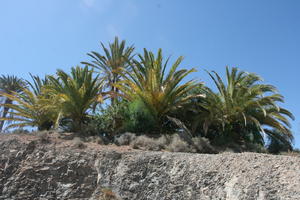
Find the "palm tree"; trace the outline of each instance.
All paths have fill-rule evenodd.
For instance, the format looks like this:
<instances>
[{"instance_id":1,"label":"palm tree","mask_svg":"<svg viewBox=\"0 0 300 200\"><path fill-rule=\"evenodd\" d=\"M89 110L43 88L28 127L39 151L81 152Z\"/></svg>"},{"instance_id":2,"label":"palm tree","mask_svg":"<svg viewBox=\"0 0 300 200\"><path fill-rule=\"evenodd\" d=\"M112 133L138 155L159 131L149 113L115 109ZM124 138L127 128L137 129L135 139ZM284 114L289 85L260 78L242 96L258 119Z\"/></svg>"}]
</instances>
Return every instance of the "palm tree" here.
<instances>
[{"instance_id":1,"label":"palm tree","mask_svg":"<svg viewBox=\"0 0 300 200\"><path fill-rule=\"evenodd\" d=\"M70 75L65 72L61 70L58 70L57 73L58 78L51 76L48 77L51 84L48 88L48 93L56 98L60 102L57 105L62 114L62 116L71 120L71 130L77 132L82 130L82 128L88 117L88 112L96 103L102 102L103 98L101 93L103 84L99 80L99 76L93 77L93 71L89 71L87 65L85 68L77 67L71 69L71 73Z\"/></svg>"},{"instance_id":2,"label":"palm tree","mask_svg":"<svg viewBox=\"0 0 300 200\"><path fill-rule=\"evenodd\" d=\"M268 136L268 143L267 148L270 153L277 154L281 152L285 152L294 150L293 149L293 145L292 144L293 142L293 138L287 137L287 135L280 132L276 130L273 130L271 135Z\"/></svg>"},{"instance_id":3,"label":"palm tree","mask_svg":"<svg viewBox=\"0 0 300 200\"><path fill-rule=\"evenodd\" d=\"M257 143L263 143L265 134L274 137L279 132L283 134L290 140L293 136L290 129L290 124L288 118L294 119L294 116L287 110L279 106L277 102L283 102L284 100L283 96L279 94L274 86L266 84L260 84L261 78L255 74L251 73L247 73L234 68L230 71L228 67L226 69L226 76L227 80L226 84L216 72L208 72L218 89L217 94L207 87L205 91L206 98L200 103L200 108L198 125L203 128L204 133L214 133L214 136L210 135L209 137L213 137L224 136L232 139L238 143L242 143L248 140L253 140Z\"/></svg>"},{"instance_id":4,"label":"palm tree","mask_svg":"<svg viewBox=\"0 0 300 200\"><path fill-rule=\"evenodd\" d=\"M105 87L110 88L108 92L111 97L111 103L113 104L117 102L117 97L115 96L119 93L118 88L115 87L114 84L120 81L122 77L121 77L120 73L124 70L129 70L130 62L134 55L133 56L134 47L132 46L126 47L126 43L124 39L120 44L117 36L113 43L109 44L109 48L106 48L102 42L101 45L104 52L104 55L94 51L93 52L86 54L93 59L91 62L83 62L81 63L94 68L98 70L105 82Z\"/></svg>"},{"instance_id":5,"label":"palm tree","mask_svg":"<svg viewBox=\"0 0 300 200\"><path fill-rule=\"evenodd\" d=\"M22 127L29 126L36 127L40 130L48 130L55 126L58 122L59 116L59 111L56 106L59 104L58 99L52 97L51 99L47 92L41 91L38 95L26 88L23 88L21 93L15 92L10 93L12 94L3 93L2 95L4 96L12 102L13 101L17 103L13 104L4 104L2 105L10 109L11 109L9 117L0 118L0 120L4 120L13 122L7 126L7 128Z\"/></svg>"},{"instance_id":6,"label":"palm tree","mask_svg":"<svg viewBox=\"0 0 300 200\"><path fill-rule=\"evenodd\" d=\"M28 84L35 95L41 95L42 93L43 88L50 84L50 80L49 82L48 76L43 77L45 78L40 78L39 76L35 76L30 73L31 79L32 77L32 82L28 81L26 81L27 83Z\"/></svg>"},{"instance_id":7,"label":"palm tree","mask_svg":"<svg viewBox=\"0 0 300 200\"><path fill-rule=\"evenodd\" d=\"M14 76L6 75L8 76L2 75L0 78L0 96L4 97L4 103L5 105L9 105L13 103L13 100L4 96L3 94L5 93L6 94L18 93L22 92L22 88L26 87L26 84L24 80ZM9 107L7 106L3 106L2 116L0 117L4 118L6 117L9 111ZM0 120L0 133L2 130L5 122L4 120Z\"/></svg>"},{"instance_id":8,"label":"palm tree","mask_svg":"<svg viewBox=\"0 0 300 200\"><path fill-rule=\"evenodd\" d=\"M195 71L195 69L186 70L186 69L177 70L178 67L183 59L183 57L179 57L171 67L167 73L168 60L164 61L161 48L158 50L157 57L151 52L149 52L144 48L144 55L139 55L139 61L133 59L132 72L126 72L123 76L125 80L119 82L115 85L123 92L123 96L130 101L141 100L156 121L157 125L161 127L162 125L162 121L169 115L188 103L191 98L195 97L195 95L188 95L189 91L198 86L198 85L193 79L183 84L180 83L187 75Z\"/></svg>"}]
</instances>

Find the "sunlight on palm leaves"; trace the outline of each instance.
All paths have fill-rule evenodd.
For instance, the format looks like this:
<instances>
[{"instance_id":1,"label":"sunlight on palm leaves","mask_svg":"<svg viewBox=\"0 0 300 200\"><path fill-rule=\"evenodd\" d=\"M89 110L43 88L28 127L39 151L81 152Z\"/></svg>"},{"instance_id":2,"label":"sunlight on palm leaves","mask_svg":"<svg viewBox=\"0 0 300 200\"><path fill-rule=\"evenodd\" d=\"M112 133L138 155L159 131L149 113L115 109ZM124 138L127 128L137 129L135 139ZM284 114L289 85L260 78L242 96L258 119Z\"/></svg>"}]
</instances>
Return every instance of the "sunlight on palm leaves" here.
<instances>
[{"instance_id":1,"label":"sunlight on palm leaves","mask_svg":"<svg viewBox=\"0 0 300 200\"><path fill-rule=\"evenodd\" d=\"M45 78L44 79L39 77L40 76L35 76L30 73L31 79L32 77L32 82L28 81L26 81L28 85L29 85L31 90L32 90L35 95L40 95L42 92L43 87L50 84L48 77L49 76L45 76Z\"/></svg>"},{"instance_id":2,"label":"sunlight on palm leaves","mask_svg":"<svg viewBox=\"0 0 300 200\"><path fill-rule=\"evenodd\" d=\"M0 92L2 93L11 94L15 92L16 93L21 93L23 87L26 87L26 84L24 80L15 76L11 76L7 75L7 76L2 75L0 78ZM1 105L9 105L13 103L13 101L5 96L0 94L1 100L2 101L5 103ZM1 117L5 119L9 111L9 107L7 106L0 106L3 107ZM1 132L4 126L5 120L1 120L0 123L0 132Z\"/></svg>"},{"instance_id":3,"label":"sunlight on palm leaves","mask_svg":"<svg viewBox=\"0 0 300 200\"><path fill-rule=\"evenodd\" d=\"M159 121L164 117L172 112L185 105L195 95L187 95L189 91L190 91L197 86L196 81L192 80L181 85L181 81L189 74L196 71L195 69L188 70L186 69L177 70L178 67L183 59L183 57L179 57L171 67L167 73L168 58L165 62L163 59L161 48L158 52L156 57L152 52L148 52L145 48L144 55L139 55L140 61L134 60L133 61L132 73L124 72L123 77L126 79L115 85L125 94L123 95L127 100L133 101L140 98L155 119Z\"/></svg>"},{"instance_id":4,"label":"sunlight on palm leaves","mask_svg":"<svg viewBox=\"0 0 300 200\"><path fill-rule=\"evenodd\" d=\"M116 36L114 43L109 44L109 48L106 48L104 44L100 43L104 52L104 55L100 54L97 52L93 51L87 55L93 59L91 62L81 62L84 64L92 67L98 70L101 76L105 82L105 87L110 88L109 92L113 104L116 99L116 94L118 93L118 89L113 85L121 80L120 72L124 70L128 70L129 64L134 55L133 56L134 47L132 46L126 47L126 43L124 39L120 44Z\"/></svg>"},{"instance_id":5,"label":"sunlight on palm leaves","mask_svg":"<svg viewBox=\"0 0 300 200\"><path fill-rule=\"evenodd\" d=\"M72 120L72 125L71 129L74 131L80 131L84 123L88 116L88 111L94 106L98 103L103 102L102 91L102 83L97 75L94 79L93 76L93 71L89 71L87 66L84 68L78 67L71 69L71 73L70 75L65 72L61 70L57 70L57 75L58 79L52 76L48 77L51 84L48 88L48 93L54 96L61 102L57 105L63 116Z\"/></svg>"},{"instance_id":6,"label":"sunlight on palm leaves","mask_svg":"<svg viewBox=\"0 0 300 200\"><path fill-rule=\"evenodd\" d=\"M59 113L56 108L56 104L55 99L44 98L46 97L43 94L37 95L29 90L23 87L21 94L16 92L10 94L4 93L1 94L12 101L17 102L14 104L3 104L3 106L6 106L12 110L9 113L10 116L1 118L0 120L5 120L13 122L7 126L7 128L22 127L31 126L36 127L40 130L50 129L54 125L58 118Z\"/></svg>"},{"instance_id":7,"label":"sunlight on palm leaves","mask_svg":"<svg viewBox=\"0 0 300 200\"><path fill-rule=\"evenodd\" d=\"M225 84L219 75L215 72L208 73L217 87L218 93L213 92L210 88L205 89L206 98L201 104L203 111L198 118L202 119L203 130L207 133L210 127L219 127L218 130L224 133L234 135L243 141L245 132L250 127L255 127L257 133L271 135L276 133L271 130L276 130L286 135L290 138L293 138L290 128L290 124L288 118L294 119L293 115L287 110L278 106L278 102L283 102L283 96L277 93L275 86L256 83L263 80L260 77L252 73L247 73L234 68L230 71L227 66L226 71L227 83Z\"/></svg>"}]
</instances>

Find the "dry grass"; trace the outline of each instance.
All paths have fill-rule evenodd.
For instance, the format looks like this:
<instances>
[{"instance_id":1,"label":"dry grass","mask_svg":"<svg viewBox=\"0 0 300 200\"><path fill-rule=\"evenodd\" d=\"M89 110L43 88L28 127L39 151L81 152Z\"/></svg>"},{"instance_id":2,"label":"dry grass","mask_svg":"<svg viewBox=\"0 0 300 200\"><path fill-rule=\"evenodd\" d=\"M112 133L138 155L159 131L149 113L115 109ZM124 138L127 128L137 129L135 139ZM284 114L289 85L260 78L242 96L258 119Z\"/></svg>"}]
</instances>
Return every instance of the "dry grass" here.
<instances>
[{"instance_id":1,"label":"dry grass","mask_svg":"<svg viewBox=\"0 0 300 200\"><path fill-rule=\"evenodd\" d=\"M131 142L135 140L137 136L133 133L127 132L123 134L118 137L115 138L115 143L118 145L130 145Z\"/></svg>"},{"instance_id":2,"label":"dry grass","mask_svg":"<svg viewBox=\"0 0 300 200\"><path fill-rule=\"evenodd\" d=\"M83 138L85 142L95 143L100 145L104 145L105 143L101 137L95 136L91 136L89 137Z\"/></svg>"},{"instance_id":3,"label":"dry grass","mask_svg":"<svg viewBox=\"0 0 300 200\"><path fill-rule=\"evenodd\" d=\"M283 152L279 153L279 155L291 156L296 157L300 157L300 150L297 149L293 151Z\"/></svg>"},{"instance_id":4,"label":"dry grass","mask_svg":"<svg viewBox=\"0 0 300 200\"><path fill-rule=\"evenodd\" d=\"M101 195L99 196L99 200L120 200L122 199L118 198L116 194L109 188L103 188L101 191Z\"/></svg>"},{"instance_id":5,"label":"dry grass","mask_svg":"<svg viewBox=\"0 0 300 200\"><path fill-rule=\"evenodd\" d=\"M211 145L209 140L207 138L199 137L194 137L192 140L195 145L197 148L197 152L202 153L218 153L218 151Z\"/></svg>"},{"instance_id":6,"label":"dry grass","mask_svg":"<svg viewBox=\"0 0 300 200\"><path fill-rule=\"evenodd\" d=\"M0 140L3 141L7 140L16 139L26 143L33 141L38 141L39 145L51 145L51 148L63 149L72 148L78 151L94 151L94 152L106 150L114 150L120 152L136 151L141 150L158 151L162 151L166 150L172 152L210 153L214 153L213 148L205 138L193 138L193 141L197 148L193 147L190 145L176 134L172 135L164 135L158 138L155 138L143 135L141 136L137 136L132 133L125 133L123 137L119 137L118 141L115 142L122 146L118 146L113 144L108 144L103 141L101 137L94 136L83 138L73 134L69 133L64 134L55 132L35 132L37 133L21 134L10 134L0 135Z\"/></svg>"},{"instance_id":7,"label":"dry grass","mask_svg":"<svg viewBox=\"0 0 300 200\"><path fill-rule=\"evenodd\" d=\"M196 151L196 149L195 149L185 141L182 140L179 136L175 134L175 135L172 136L171 139L170 143L166 146L166 150L173 152L188 152L195 153Z\"/></svg>"},{"instance_id":8,"label":"dry grass","mask_svg":"<svg viewBox=\"0 0 300 200\"><path fill-rule=\"evenodd\" d=\"M143 135L141 136L136 137L130 144L134 149L148 150L153 151L157 151L161 150L165 148L165 141L163 139L159 139L151 138Z\"/></svg>"},{"instance_id":9,"label":"dry grass","mask_svg":"<svg viewBox=\"0 0 300 200\"><path fill-rule=\"evenodd\" d=\"M77 137L76 136L73 140L73 147L76 148L81 149L85 149L87 147L84 143L81 138Z\"/></svg>"}]
</instances>

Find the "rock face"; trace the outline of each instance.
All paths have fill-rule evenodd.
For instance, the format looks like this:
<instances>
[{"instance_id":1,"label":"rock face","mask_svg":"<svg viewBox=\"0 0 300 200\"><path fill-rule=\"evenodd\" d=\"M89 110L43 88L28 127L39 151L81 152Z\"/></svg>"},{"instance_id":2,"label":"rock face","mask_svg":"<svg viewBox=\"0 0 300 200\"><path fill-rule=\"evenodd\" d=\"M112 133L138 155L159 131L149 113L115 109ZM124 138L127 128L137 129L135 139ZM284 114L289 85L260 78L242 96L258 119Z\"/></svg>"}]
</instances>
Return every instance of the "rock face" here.
<instances>
[{"instance_id":1,"label":"rock face","mask_svg":"<svg viewBox=\"0 0 300 200\"><path fill-rule=\"evenodd\" d=\"M71 141L55 140L50 139L48 143L43 143L35 137L15 136L0 136L0 199L18 199L22 200L47 199L88 199L92 200L101 199L146 200L156 200L219 199L237 200L248 199L270 199L275 200L300 199L300 158L289 156L276 156L263 154L247 153L236 154L230 153L214 155L160 152L148 152L132 150L124 148L85 143L86 148L80 149L74 148Z\"/></svg>"}]
</instances>

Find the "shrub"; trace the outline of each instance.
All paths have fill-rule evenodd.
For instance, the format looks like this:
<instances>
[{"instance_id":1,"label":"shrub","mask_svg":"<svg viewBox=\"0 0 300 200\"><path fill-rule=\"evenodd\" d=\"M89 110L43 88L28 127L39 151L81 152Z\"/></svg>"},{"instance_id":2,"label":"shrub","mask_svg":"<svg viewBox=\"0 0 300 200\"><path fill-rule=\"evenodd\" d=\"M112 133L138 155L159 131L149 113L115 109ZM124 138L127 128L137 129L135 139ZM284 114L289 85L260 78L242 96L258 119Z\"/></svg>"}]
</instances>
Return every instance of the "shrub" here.
<instances>
[{"instance_id":1,"label":"shrub","mask_svg":"<svg viewBox=\"0 0 300 200\"><path fill-rule=\"evenodd\" d=\"M207 138L200 137L196 137L192 138L191 144L190 144L183 138L178 135L179 134L175 134L171 136L170 141L166 148L168 151L175 152L180 152L197 153L195 152L202 153L217 153L217 150L212 146Z\"/></svg>"},{"instance_id":2,"label":"shrub","mask_svg":"<svg viewBox=\"0 0 300 200\"><path fill-rule=\"evenodd\" d=\"M86 148L86 146L82 140L81 138L77 137L76 136L73 140L73 147L75 148L82 149Z\"/></svg>"},{"instance_id":3,"label":"shrub","mask_svg":"<svg viewBox=\"0 0 300 200\"><path fill-rule=\"evenodd\" d=\"M86 142L90 142L95 143L102 145L106 143L104 139L102 137L98 136L91 136L84 138L85 143Z\"/></svg>"},{"instance_id":4,"label":"shrub","mask_svg":"<svg viewBox=\"0 0 300 200\"><path fill-rule=\"evenodd\" d=\"M124 101L111 105L104 109L102 108L99 113L92 117L86 126L85 131L89 133L89 135L101 135L106 137L112 140L117 135L126 132L148 133L153 131L155 128L154 121L149 113L140 101L126 102L128 101Z\"/></svg>"},{"instance_id":5,"label":"shrub","mask_svg":"<svg viewBox=\"0 0 300 200\"><path fill-rule=\"evenodd\" d=\"M248 143L250 144L246 144L246 148L242 151L254 152L259 153L268 153L268 151L263 145L255 143Z\"/></svg>"},{"instance_id":6,"label":"shrub","mask_svg":"<svg viewBox=\"0 0 300 200\"><path fill-rule=\"evenodd\" d=\"M155 139L156 138L151 138L144 135L140 136L136 137L137 138L133 140L130 145L135 149L147 150L154 151L158 151L164 149L166 144L166 140L161 138Z\"/></svg>"},{"instance_id":7,"label":"shrub","mask_svg":"<svg viewBox=\"0 0 300 200\"><path fill-rule=\"evenodd\" d=\"M194 148L181 138L176 134L172 136L171 139L170 143L167 145L166 150L173 152L196 152L196 149Z\"/></svg>"},{"instance_id":8,"label":"shrub","mask_svg":"<svg viewBox=\"0 0 300 200\"><path fill-rule=\"evenodd\" d=\"M101 109L100 114L96 116L96 122L100 133L104 133L110 136L114 136L120 132L122 132L124 126L125 116L127 112L127 108L128 104L126 101L122 101L107 107L106 109Z\"/></svg>"},{"instance_id":9,"label":"shrub","mask_svg":"<svg viewBox=\"0 0 300 200\"><path fill-rule=\"evenodd\" d=\"M124 117L125 118L125 122L124 127L126 131L140 133L151 133L155 132L157 127L156 126L155 120L152 116L147 108L141 100L134 100L133 102L129 103Z\"/></svg>"},{"instance_id":10,"label":"shrub","mask_svg":"<svg viewBox=\"0 0 300 200\"><path fill-rule=\"evenodd\" d=\"M121 133L122 132L127 132L126 128L124 128L127 115L128 111L128 102L124 101L120 102L118 102L105 108L100 108L100 109L96 115L92 116L86 125L85 130L89 135L100 135L108 138L111 140L117 135Z\"/></svg>"},{"instance_id":11,"label":"shrub","mask_svg":"<svg viewBox=\"0 0 300 200\"><path fill-rule=\"evenodd\" d=\"M182 138L177 134L169 135L163 135L157 138L150 137L145 135L137 136L135 134L129 133L125 133L123 137L121 136L115 140L120 145L124 144L125 145L130 144L134 149L149 150L155 151L166 150L172 152L180 152L197 153L195 152L202 153L217 153L218 151L210 144L208 139L200 137L196 137L192 138L192 143L194 144L190 144Z\"/></svg>"},{"instance_id":12,"label":"shrub","mask_svg":"<svg viewBox=\"0 0 300 200\"><path fill-rule=\"evenodd\" d=\"M197 149L197 152L202 153L216 153L218 152L210 143L209 139L202 137L194 137L192 140Z\"/></svg>"},{"instance_id":13,"label":"shrub","mask_svg":"<svg viewBox=\"0 0 300 200\"><path fill-rule=\"evenodd\" d=\"M115 138L115 143L118 145L129 145L132 141L136 139L136 135L133 133L127 132L123 134L122 134L119 136Z\"/></svg>"}]
</instances>

